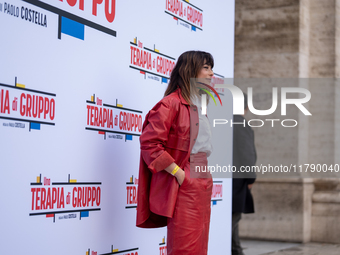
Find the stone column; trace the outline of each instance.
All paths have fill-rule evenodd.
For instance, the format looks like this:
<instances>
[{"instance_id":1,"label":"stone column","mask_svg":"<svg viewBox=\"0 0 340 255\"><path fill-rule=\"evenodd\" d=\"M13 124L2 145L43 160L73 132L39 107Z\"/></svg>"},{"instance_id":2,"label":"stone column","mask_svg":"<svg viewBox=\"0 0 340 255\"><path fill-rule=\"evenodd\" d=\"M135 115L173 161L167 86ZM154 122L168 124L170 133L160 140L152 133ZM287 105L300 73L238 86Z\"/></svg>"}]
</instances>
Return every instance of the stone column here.
<instances>
[{"instance_id":1,"label":"stone column","mask_svg":"<svg viewBox=\"0 0 340 255\"><path fill-rule=\"evenodd\" d=\"M322 78L322 86L311 86L311 93L318 98L312 105L314 113L309 130L310 135L309 144L309 154L310 162L314 163L332 165L340 162L339 139L340 130L339 113L339 101L340 97L339 90L339 81L326 78L331 77L339 77L339 13L339 0L328 0L321 2L316 0L312 0L310 9L311 15L311 38L314 38L310 42L310 77ZM339 179L330 179L324 178L314 180L316 190L313 196L312 219L312 241L319 242L323 242L340 243L339 231L340 217L339 213L340 207L340 192L336 189L339 184Z\"/></svg>"},{"instance_id":2,"label":"stone column","mask_svg":"<svg viewBox=\"0 0 340 255\"><path fill-rule=\"evenodd\" d=\"M309 73L310 31L309 0L285 0L269 1L261 0L257 1L246 0L236 1L235 42L235 83L246 92L246 85L238 84L238 78L261 78L265 77L282 78L295 78L308 77ZM244 215L240 225L240 235L247 238L290 241L307 242L311 240L311 219L312 197L314 186L312 180L303 179L298 175L294 178L282 179L258 179L253 188L256 214ZM297 165L307 163L309 153L308 149L309 143L309 119L301 115L298 110L288 109L287 118L297 119L299 123L298 127L289 129L278 126L274 128L269 126L258 128L254 128L256 145L258 154L258 164L287 165L293 164ZM267 109L271 104L271 88L260 84L255 87L253 83L254 103L257 109ZM264 119L267 117L261 117L248 114L245 118L252 119ZM273 114L271 118L283 119L279 111ZM303 86L309 89L308 83L297 83L292 86Z\"/></svg>"},{"instance_id":3,"label":"stone column","mask_svg":"<svg viewBox=\"0 0 340 255\"><path fill-rule=\"evenodd\" d=\"M281 78L318 78L318 80L301 81L294 85L307 88L311 91L312 98L308 105L308 110L314 115L308 118L295 111L286 116L298 120L299 124L297 128L289 130L280 127L276 128L262 127L255 130L255 137L258 154L258 165L270 163L277 164L325 164L329 165L340 163L340 85L338 80L325 78L339 77L340 73L340 35L340 0L284 0L268 1L236 0L235 11L235 83L246 92L247 82L237 84L238 78L261 78L266 77ZM312 241L333 242L340 242L340 240L328 236L340 236L336 227L332 227L331 221L340 224L339 207L340 185L338 179L303 179L298 174L295 178L283 179L258 179L253 188L256 214L244 215L240 225L240 236L249 238L304 242ZM253 82L255 106L259 109L268 109L271 104L271 88ZM261 117L247 114L248 119ZM275 112L272 117L279 118L280 114ZM314 194L314 182L317 189Z\"/></svg>"}]
</instances>

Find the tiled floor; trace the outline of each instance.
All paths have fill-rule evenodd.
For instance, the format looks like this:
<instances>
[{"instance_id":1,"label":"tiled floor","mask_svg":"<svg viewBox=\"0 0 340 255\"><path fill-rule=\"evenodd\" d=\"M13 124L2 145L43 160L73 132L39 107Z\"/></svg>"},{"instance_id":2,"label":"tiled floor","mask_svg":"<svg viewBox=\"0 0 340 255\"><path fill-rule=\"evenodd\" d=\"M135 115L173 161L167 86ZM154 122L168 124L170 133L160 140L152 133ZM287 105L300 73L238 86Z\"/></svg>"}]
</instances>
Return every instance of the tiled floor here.
<instances>
[{"instance_id":1,"label":"tiled floor","mask_svg":"<svg viewBox=\"0 0 340 255\"><path fill-rule=\"evenodd\" d=\"M275 242L266 241L248 240L241 240L242 247L245 255L259 255L263 254L268 255L340 255L340 245L329 244L311 243L303 244L297 243Z\"/></svg>"}]
</instances>

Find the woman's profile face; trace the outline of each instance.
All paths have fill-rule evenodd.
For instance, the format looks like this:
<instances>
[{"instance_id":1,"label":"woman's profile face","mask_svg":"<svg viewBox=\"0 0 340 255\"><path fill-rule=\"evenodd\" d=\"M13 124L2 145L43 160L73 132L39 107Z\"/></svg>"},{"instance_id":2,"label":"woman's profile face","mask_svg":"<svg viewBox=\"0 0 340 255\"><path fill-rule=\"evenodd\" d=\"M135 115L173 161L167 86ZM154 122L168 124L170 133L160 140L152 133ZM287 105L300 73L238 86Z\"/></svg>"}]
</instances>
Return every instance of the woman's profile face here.
<instances>
[{"instance_id":1,"label":"woman's profile face","mask_svg":"<svg viewBox=\"0 0 340 255\"><path fill-rule=\"evenodd\" d=\"M204 63L203 67L201 69L198 74L196 78L202 78L211 80L214 74L212 69L211 66L205 63Z\"/></svg>"}]
</instances>

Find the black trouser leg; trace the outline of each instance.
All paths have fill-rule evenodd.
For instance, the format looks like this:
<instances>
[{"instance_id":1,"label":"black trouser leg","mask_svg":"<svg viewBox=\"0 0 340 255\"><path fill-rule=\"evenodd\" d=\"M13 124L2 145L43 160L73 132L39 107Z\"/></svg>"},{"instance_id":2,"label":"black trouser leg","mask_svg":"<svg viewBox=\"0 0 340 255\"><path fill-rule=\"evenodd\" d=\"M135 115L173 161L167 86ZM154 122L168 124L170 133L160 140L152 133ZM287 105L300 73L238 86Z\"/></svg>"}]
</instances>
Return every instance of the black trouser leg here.
<instances>
[{"instance_id":1,"label":"black trouser leg","mask_svg":"<svg viewBox=\"0 0 340 255\"><path fill-rule=\"evenodd\" d=\"M239 222L241 219L241 213L233 213L232 216L232 255L244 255L240 242L239 235L239 230L238 226Z\"/></svg>"}]
</instances>

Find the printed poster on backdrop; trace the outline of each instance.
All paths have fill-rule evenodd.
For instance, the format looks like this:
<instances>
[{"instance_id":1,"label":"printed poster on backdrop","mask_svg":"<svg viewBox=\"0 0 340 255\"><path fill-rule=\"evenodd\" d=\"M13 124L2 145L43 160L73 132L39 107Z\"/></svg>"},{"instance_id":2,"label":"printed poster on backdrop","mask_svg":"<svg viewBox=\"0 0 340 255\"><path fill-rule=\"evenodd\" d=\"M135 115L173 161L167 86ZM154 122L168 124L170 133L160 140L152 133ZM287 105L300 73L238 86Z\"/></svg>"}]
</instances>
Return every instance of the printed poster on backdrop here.
<instances>
[{"instance_id":1,"label":"printed poster on backdrop","mask_svg":"<svg viewBox=\"0 0 340 255\"><path fill-rule=\"evenodd\" d=\"M210 52L215 58L214 79L218 84L224 77L233 77L234 1L216 1L212 3L201 0L153 0L147 1L85 0L0 0L0 44L2 51L0 65L0 168L4 182L0 189L1 195L0 202L7 208L1 212L0 226L7 231L2 236L2 253L7 254L120 254L124 255L151 254L167 254L166 229L140 229L135 226L137 201L139 160L140 156L139 139L146 113L161 99L168 84L171 72L180 54L188 50L202 50ZM212 209L209 254L230 251L231 184L230 179L215 179L211 201Z\"/></svg>"}]
</instances>

